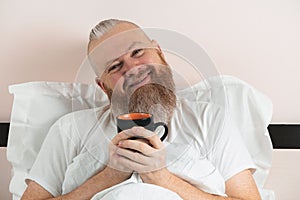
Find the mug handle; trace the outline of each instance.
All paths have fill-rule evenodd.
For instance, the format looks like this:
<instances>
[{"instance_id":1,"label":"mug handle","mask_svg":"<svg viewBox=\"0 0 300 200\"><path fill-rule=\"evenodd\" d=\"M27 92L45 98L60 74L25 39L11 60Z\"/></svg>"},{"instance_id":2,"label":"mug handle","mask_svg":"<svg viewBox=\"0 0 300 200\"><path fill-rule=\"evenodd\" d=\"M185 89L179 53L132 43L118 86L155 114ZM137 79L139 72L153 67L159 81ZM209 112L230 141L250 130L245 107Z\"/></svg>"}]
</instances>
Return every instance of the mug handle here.
<instances>
[{"instance_id":1,"label":"mug handle","mask_svg":"<svg viewBox=\"0 0 300 200\"><path fill-rule=\"evenodd\" d=\"M157 127L161 126L164 126L165 131L164 132L164 133L160 139L162 141L167 137L168 133L168 126L163 122L158 122L154 124L154 131Z\"/></svg>"}]
</instances>

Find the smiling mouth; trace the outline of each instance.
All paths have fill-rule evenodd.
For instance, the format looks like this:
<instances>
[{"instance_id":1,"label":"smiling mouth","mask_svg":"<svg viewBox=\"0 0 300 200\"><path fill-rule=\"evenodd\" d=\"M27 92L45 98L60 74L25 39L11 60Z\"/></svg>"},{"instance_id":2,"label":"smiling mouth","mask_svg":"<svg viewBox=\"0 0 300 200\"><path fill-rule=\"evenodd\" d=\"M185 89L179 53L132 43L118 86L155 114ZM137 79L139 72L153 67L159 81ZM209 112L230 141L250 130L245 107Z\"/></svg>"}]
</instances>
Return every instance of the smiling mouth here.
<instances>
[{"instance_id":1,"label":"smiling mouth","mask_svg":"<svg viewBox=\"0 0 300 200\"><path fill-rule=\"evenodd\" d=\"M137 80L132 83L128 84L128 86L126 86L127 91L129 89L131 89L132 90L142 86L150 82L151 76L151 71L146 72L148 73L144 73L144 75L143 75Z\"/></svg>"}]
</instances>

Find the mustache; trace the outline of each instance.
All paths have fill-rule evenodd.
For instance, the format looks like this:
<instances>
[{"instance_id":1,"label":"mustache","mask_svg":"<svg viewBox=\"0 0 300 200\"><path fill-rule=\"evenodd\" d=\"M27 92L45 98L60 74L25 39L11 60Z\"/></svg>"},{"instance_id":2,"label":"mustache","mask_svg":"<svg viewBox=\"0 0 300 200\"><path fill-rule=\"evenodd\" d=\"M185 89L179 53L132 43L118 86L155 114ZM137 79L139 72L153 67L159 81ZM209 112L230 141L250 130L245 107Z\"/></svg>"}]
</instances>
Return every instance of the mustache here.
<instances>
[{"instance_id":1,"label":"mustache","mask_svg":"<svg viewBox=\"0 0 300 200\"><path fill-rule=\"evenodd\" d=\"M144 81L149 75L150 77L154 70L154 66L150 65L145 65L138 67L138 69L133 69L134 71L129 74L131 75L125 75L125 81L124 79L123 89L124 91L128 91L131 88L137 85L143 81ZM135 72L136 71L138 72Z\"/></svg>"}]
</instances>

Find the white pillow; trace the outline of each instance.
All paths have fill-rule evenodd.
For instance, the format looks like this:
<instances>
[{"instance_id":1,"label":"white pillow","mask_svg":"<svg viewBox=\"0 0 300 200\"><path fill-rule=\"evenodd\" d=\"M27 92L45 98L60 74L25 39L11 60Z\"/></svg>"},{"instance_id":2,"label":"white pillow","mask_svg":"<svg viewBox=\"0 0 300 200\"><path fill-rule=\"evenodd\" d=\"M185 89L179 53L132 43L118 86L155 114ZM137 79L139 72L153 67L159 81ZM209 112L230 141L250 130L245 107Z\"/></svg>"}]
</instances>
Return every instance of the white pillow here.
<instances>
[{"instance_id":1,"label":"white pillow","mask_svg":"<svg viewBox=\"0 0 300 200\"><path fill-rule=\"evenodd\" d=\"M13 174L10 186L10 191L13 195L13 199L18 199L23 193L26 187L25 178L32 166L48 131L52 124L59 118L64 115L73 111L97 107L107 104L108 100L106 96L98 86L78 83L43 82L29 82L26 83L9 86L9 92L14 95L14 100L11 115L9 135L7 149L7 159L11 162L13 169Z\"/></svg>"}]
</instances>

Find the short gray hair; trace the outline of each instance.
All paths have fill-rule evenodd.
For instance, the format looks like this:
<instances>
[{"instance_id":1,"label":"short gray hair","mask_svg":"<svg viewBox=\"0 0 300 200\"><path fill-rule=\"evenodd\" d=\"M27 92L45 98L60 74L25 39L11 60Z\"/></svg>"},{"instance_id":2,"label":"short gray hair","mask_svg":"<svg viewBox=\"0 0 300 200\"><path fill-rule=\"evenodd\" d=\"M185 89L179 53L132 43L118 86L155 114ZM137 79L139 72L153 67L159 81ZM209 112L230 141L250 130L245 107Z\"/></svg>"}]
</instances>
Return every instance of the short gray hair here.
<instances>
[{"instance_id":1,"label":"short gray hair","mask_svg":"<svg viewBox=\"0 0 300 200\"><path fill-rule=\"evenodd\" d=\"M89 36L88 50L89 52L91 42L100 38L105 34L111 30L114 27L119 24L124 23L128 23L133 25L137 27L138 27L137 25L132 22L124 20L114 19L108 19L100 22L92 29Z\"/></svg>"}]
</instances>

